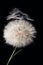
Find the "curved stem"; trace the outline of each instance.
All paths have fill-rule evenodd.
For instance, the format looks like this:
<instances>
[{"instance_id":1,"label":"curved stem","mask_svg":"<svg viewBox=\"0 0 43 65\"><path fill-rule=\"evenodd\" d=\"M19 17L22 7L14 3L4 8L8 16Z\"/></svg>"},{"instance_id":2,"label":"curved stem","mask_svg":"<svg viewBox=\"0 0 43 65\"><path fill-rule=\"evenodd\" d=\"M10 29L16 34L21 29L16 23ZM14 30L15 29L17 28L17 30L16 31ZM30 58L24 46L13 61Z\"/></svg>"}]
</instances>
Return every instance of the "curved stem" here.
<instances>
[{"instance_id":1,"label":"curved stem","mask_svg":"<svg viewBox=\"0 0 43 65\"><path fill-rule=\"evenodd\" d=\"M24 49L21 49L17 51L13 56L13 57L17 54L23 50Z\"/></svg>"},{"instance_id":2,"label":"curved stem","mask_svg":"<svg viewBox=\"0 0 43 65\"><path fill-rule=\"evenodd\" d=\"M10 62L13 57L14 54L16 50L16 48L14 48L14 49L6 65L9 65Z\"/></svg>"},{"instance_id":3,"label":"curved stem","mask_svg":"<svg viewBox=\"0 0 43 65\"><path fill-rule=\"evenodd\" d=\"M16 53L15 52L16 51L16 48L15 47L6 65L9 65L10 62L15 55L22 51L23 49L18 50ZM15 54L14 54L15 53Z\"/></svg>"}]
</instances>

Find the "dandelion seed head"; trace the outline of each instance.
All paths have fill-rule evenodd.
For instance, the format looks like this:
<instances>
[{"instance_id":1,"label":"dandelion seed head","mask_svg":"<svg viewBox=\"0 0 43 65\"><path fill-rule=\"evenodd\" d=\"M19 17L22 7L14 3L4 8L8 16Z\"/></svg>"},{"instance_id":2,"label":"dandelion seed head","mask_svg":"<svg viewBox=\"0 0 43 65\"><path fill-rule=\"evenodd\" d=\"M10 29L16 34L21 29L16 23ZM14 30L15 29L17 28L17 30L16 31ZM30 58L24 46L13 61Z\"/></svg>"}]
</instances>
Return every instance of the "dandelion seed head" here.
<instances>
[{"instance_id":1,"label":"dandelion seed head","mask_svg":"<svg viewBox=\"0 0 43 65\"><path fill-rule=\"evenodd\" d=\"M27 21L25 20L23 15L25 15L25 17L29 20L33 20L29 18L28 18L27 14L25 14L20 11L16 9L12 12L14 13L12 13L7 17L7 21L8 20L12 18L15 19L16 17L16 20L11 21L6 25L4 29L4 33L3 37L5 38L7 44L17 47L23 47L33 42L33 38L37 37L35 35L36 31L34 26L29 22L31 21ZM20 16L20 12L22 15L23 16Z\"/></svg>"}]
</instances>

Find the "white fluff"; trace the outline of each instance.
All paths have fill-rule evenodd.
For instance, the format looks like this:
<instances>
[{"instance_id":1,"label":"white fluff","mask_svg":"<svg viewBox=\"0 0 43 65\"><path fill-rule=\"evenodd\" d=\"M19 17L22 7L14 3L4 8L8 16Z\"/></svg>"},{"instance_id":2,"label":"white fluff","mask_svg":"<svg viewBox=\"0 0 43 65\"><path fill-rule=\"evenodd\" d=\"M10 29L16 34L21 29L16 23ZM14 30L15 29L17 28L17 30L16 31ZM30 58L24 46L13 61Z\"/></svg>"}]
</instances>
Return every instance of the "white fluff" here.
<instances>
[{"instance_id":1,"label":"white fluff","mask_svg":"<svg viewBox=\"0 0 43 65\"><path fill-rule=\"evenodd\" d=\"M18 19L20 20L15 20L11 21L5 26L4 33L3 37L5 38L7 44L14 45L12 46L19 47L23 47L31 43L32 41L33 43L33 38L35 38L35 35L34 35L36 32L35 28L29 21L23 20L24 19L19 17ZM14 15L15 17L14 17L11 15L8 19L7 17L7 20L12 18L10 17L12 16L13 18L17 17ZM13 13L15 13L14 11ZM18 18L16 18L16 19L17 19Z\"/></svg>"}]
</instances>

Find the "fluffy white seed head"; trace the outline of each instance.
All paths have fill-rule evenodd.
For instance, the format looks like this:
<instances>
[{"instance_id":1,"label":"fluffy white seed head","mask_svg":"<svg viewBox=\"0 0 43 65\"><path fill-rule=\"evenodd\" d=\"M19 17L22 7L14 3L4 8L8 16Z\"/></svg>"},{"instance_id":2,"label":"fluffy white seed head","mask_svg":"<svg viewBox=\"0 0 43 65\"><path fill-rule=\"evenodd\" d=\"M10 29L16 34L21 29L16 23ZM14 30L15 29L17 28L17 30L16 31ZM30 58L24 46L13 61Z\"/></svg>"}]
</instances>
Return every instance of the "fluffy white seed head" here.
<instances>
[{"instance_id":1,"label":"fluffy white seed head","mask_svg":"<svg viewBox=\"0 0 43 65\"><path fill-rule=\"evenodd\" d=\"M32 41L33 43L33 38L35 38L35 35L34 35L36 32L35 28L29 21L23 20L24 19L19 17L18 19L20 20L17 20L17 19L10 22L5 26L4 33L3 37L5 38L7 44L14 45L12 46L19 47L23 47L31 43ZM13 15L16 17L13 17L13 18L17 17L14 15L16 13L14 12L12 13L14 13ZM12 15L11 16L8 18L6 19L11 19Z\"/></svg>"}]
</instances>

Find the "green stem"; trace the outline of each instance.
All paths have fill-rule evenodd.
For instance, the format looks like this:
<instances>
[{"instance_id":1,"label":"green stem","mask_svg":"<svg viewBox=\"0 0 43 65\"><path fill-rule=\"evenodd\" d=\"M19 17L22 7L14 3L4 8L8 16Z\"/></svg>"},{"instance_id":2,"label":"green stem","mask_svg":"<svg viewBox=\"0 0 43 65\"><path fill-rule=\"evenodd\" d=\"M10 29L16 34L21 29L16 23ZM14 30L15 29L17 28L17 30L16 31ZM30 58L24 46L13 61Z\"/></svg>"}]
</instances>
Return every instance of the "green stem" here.
<instances>
[{"instance_id":1,"label":"green stem","mask_svg":"<svg viewBox=\"0 0 43 65\"><path fill-rule=\"evenodd\" d=\"M14 49L6 65L9 65L10 62L14 56L23 50L23 49L18 50L15 54L16 48L14 48Z\"/></svg>"},{"instance_id":2,"label":"green stem","mask_svg":"<svg viewBox=\"0 0 43 65\"><path fill-rule=\"evenodd\" d=\"M6 65L9 65L10 62L13 57L14 54L16 50L16 48L14 48L14 49Z\"/></svg>"},{"instance_id":3,"label":"green stem","mask_svg":"<svg viewBox=\"0 0 43 65\"><path fill-rule=\"evenodd\" d=\"M23 50L24 49L21 49L17 51L13 56L13 57L17 54Z\"/></svg>"}]
</instances>

